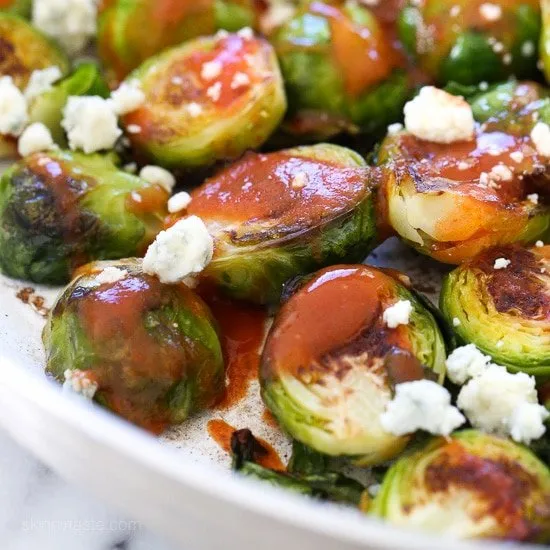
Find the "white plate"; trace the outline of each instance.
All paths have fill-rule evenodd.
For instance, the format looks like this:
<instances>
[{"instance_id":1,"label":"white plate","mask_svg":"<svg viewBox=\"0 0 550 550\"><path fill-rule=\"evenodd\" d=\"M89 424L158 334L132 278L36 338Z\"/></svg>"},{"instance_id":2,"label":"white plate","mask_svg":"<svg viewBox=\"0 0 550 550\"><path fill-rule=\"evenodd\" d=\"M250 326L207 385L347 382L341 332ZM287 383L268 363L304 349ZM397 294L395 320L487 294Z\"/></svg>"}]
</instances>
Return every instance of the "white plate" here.
<instances>
[{"instance_id":1,"label":"white plate","mask_svg":"<svg viewBox=\"0 0 550 550\"><path fill-rule=\"evenodd\" d=\"M284 457L289 445L282 435L261 420L262 408L256 385L251 386L248 397L231 410L198 416L167 434L159 440L115 417L97 406L66 395L43 375L43 354L40 337L44 319L29 305L23 304L16 294L27 284L0 277L0 422L18 442L32 451L62 475L87 487L110 503L117 505L133 516L173 538L185 548L196 549L206 548L230 550L260 548L264 550L315 550L390 549L447 550L499 548L503 545L484 543L465 543L396 529L349 509L315 502L256 482L236 477L228 471L228 458L208 436L205 426L209 418L223 418L237 428L250 427L254 433L272 442ZM394 241L389 241L370 258L371 262L401 268L434 297L443 268L423 258L419 258ZM36 296L43 296L50 305L58 290L36 287ZM526 546L505 545L512 549Z\"/></svg>"}]
</instances>

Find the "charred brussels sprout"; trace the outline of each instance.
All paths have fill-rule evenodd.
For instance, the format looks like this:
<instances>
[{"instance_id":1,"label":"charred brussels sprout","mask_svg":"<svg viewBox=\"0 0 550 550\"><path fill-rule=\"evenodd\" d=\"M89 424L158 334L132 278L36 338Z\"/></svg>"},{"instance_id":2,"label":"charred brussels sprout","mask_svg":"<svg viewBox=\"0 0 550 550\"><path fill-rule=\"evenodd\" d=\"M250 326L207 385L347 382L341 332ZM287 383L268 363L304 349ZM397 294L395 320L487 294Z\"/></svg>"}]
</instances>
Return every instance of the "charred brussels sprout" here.
<instances>
[{"instance_id":1,"label":"charred brussels sprout","mask_svg":"<svg viewBox=\"0 0 550 550\"><path fill-rule=\"evenodd\" d=\"M255 27L257 12L256 3L251 0L201 0L197 2L186 0L170 0L159 3L158 0L116 0L100 10L98 37L99 55L109 72L113 80L121 79L147 59L167 48L199 36L209 35L220 29L235 31L243 27Z\"/></svg>"},{"instance_id":2,"label":"charred brussels sprout","mask_svg":"<svg viewBox=\"0 0 550 550\"><path fill-rule=\"evenodd\" d=\"M430 377L442 381L444 376L446 351L444 340L434 316L424 305L424 301L409 288L405 276L361 265L342 265L327 268L314 274L281 308L269 333L261 360L260 374L261 392L266 405L290 436L319 452L334 456L351 456L358 465L376 464L394 457L404 449L409 439L386 433L379 419L391 397L394 384ZM390 328L384 319L384 311L399 301L408 301L411 308L409 323Z\"/></svg>"},{"instance_id":3,"label":"charred brussels sprout","mask_svg":"<svg viewBox=\"0 0 550 550\"><path fill-rule=\"evenodd\" d=\"M85 266L58 299L51 312L43 336L47 357L46 371L61 382L71 380L75 374L92 382L97 389L95 400L137 425L159 433L168 425L182 422L193 412L211 405L224 391L224 371L222 354L214 322L209 309L196 294L184 285L164 285L156 278L143 274L140 261L131 259L118 262L99 262Z\"/></svg>"},{"instance_id":4,"label":"charred brussels sprout","mask_svg":"<svg viewBox=\"0 0 550 550\"><path fill-rule=\"evenodd\" d=\"M52 66L57 66L64 75L69 69L69 61L60 48L38 30L22 18L8 13L0 12L0 45L2 54L0 58L0 75L11 75L16 85L22 89L27 85L31 74L34 70L43 69Z\"/></svg>"},{"instance_id":5,"label":"charred brussels sprout","mask_svg":"<svg viewBox=\"0 0 550 550\"><path fill-rule=\"evenodd\" d=\"M404 71L398 68L398 60L390 40L382 27L371 11L355 2L345 2L340 7L319 2L307 3L295 16L284 24L272 37L281 65L289 101L289 119L286 129L292 133L306 135L311 138L324 139L343 131L351 133L364 132L376 132L400 118L401 110L409 94L408 78Z\"/></svg>"},{"instance_id":6,"label":"charred brussels sprout","mask_svg":"<svg viewBox=\"0 0 550 550\"><path fill-rule=\"evenodd\" d=\"M464 342L473 343L481 350L492 357L496 363L507 366L510 370L521 371L538 376L550 377L550 246L527 249L516 246L490 248L456 269L445 277L441 294L441 307L446 317L455 327L455 332ZM500 258L510 262L504 269L494 269Z\"/></svg>"},{"instance_id":7,"label":"charred brussels sprout","mask_svg":"<svg viewBox=\"0 0 550 550\"><path fill-rule=\"evenodd\" d=\"M492 82L505 79L508 75L515 75L520 78L530 78L537 74L537 46L541 29L540 9L538 0L523 0L512 2L500 0L490 3L479 0L423 0L419 2L410 2L402 11L398 25L401 40L420 68L436 81L445 83L451 80L465 84L476 84L482 81Z\"/></svg>"},{"instance_id":8,"label":"charred brussels sprout","mask_svg":"<svg viewBox=\"0 0 550 550\"><path fill-rule=\"evenodd\" d=\"M10 13L24 17L28 17L31 15L32 5L32 0L4 0L0 5L0 12L5 12Z\"/></svg>"},{"instance_id":9,"label":"charred brussels sprout","mask_svg":"<svg viewBox=\"0 0 550 550\"><path fill-rule=\"evenodd\" d=\"M160 165L182 167L197 167L211 164L217 160L237 157L248 149L260 146L278 125L287 106L281 76L273 49L265 40L242 33L197 39L170 50L148 61L129 76L129 80L138 80L146 96L145 105L124 117L126 128L138 127L141 131L128 134L134 146Z\"/></svg>"},{"instance_id":10,"label":"charred brussels sprout","mask_svg":"<svg viewBox=\"0 0 550 550\"><path fill-rule=\"evenodd\" d=\"M456 433L450 438L435 438L422 449L402 457L390 469L384 479L381 489L369 511L398 526L413 528L466 538L492 538L538 542L547 542L550 538L550 473L547 467L527 449L510 441L471 430Z\"/></svg>"},{"instance_id":11,"label":"charred brussels sprout","mask_svg":"<svg viewBox=\"0 0 550 550\"><path fill-rule=\"evenodd\" d=\"M533 242L546 232L550 222L550 214L546 198L550 170L547 157L539 153L531 137L531 132L538 120L548 122L550 118L550 100L538 85L512 83L499 86L484 95L472 97L471 104L477 127L473 140L442 144L422 140L405 131L388 135L381 146L378 159L383 173L380 216L406 241L421 252L443 262L459 264L491 246L516 242Z\"/></svg>"},{"instance_id":12,"label":"charred brussels sprout","mask_svg":"<svg viewBox=\"0 0 550 550\"><path fill-rule=\"evenodd\" d=\"M321 144L315 146L295 148L269 154L250 154L207 181L192 193L192 201L187 211L202 218L215 240L214 258L204 273L205 277L214 282L234 297L262 303L278 301L284 282L290 278L333 263L363 260L372 246L375 235L373 196L369 181L370 174L362 158L351 150L335 145Z\"/></svg>"},{"instance_id":13,"label":"charred brussels sprout","mask_svg":"<svg viewBox=\"0 0 550 550\"><path fill-rule=\"evenodd\" d=\"M106 157L58 151L46 153L37 153L27 157L5 172L0 180L0 270L9 276L39 282L57 284L68 282L73 269L93 259L120 258L143 253L162 227L168 192L156 185L151 185L137 177L121 171Z\"/></svg>"}]
</instances>

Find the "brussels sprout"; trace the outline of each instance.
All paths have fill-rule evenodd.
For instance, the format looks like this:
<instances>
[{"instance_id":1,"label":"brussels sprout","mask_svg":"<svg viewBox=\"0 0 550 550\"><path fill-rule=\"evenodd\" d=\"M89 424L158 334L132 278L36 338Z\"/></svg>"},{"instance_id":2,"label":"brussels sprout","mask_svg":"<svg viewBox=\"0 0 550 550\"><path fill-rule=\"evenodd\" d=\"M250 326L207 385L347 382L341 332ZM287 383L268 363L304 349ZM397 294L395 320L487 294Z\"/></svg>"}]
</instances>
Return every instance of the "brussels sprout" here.
<instances>
[{"instance_id":1,"label":"brussels sprout","mask_svg":"<svg viewBox=\"0 0 550 550\"><path fill-rule=\"evenodd\" d=\"M0 46L2 54L0 58L0 75L11 75L16 85L22 89L26 86L31 75L34 70L42 69L52 66L57 66L64 75L70 67L68 59L61 49L42 33L22 18L8 13L0 12Z\"/></svg>"},{"instance_id":2,"label":"brussels sprout","mask_svg":"<svg viewBox=\"0 0 550 550\"><path fill-rule=\"evenodd\" d=\"M32 0L3 0L0 4L0 12L6 12L21 16L26 18L30 17L32 8Z\"/></svg>"},{"instance_id":3,"label":"brussels sprout","mask_svg":"<svg viewBox=\"0 0 550 550\"><path fill-rule=\"evenodd\" d=\"M542 30L539 47L540 53L540 58L542 65L542 69L546 77L548 83L550 80L550 2L547 0L543 0L540 2L542 13Z\"/></svg>"},{"instance_id":4,"label":"brussels sprout","mask_svg":"<svg viewBox=\"0 0 550 550\"><path fill-rule=\"evenodd\" d=\"M281 27L272 38L279 58L288 96L290 116L286 129L292 133L305 134L313 138L324 139L342 131L350 133L379 131L389 123L400 119L402 108L410 92L408 78L404 70L398 68L399 60L388 36L378 21L368 9L348 0L339 7L319 2L306 3L298 13Z\"/></svg>"},{"instance_id":5,"label":"brussels sprout","mask_svg":"<svg viewBox=\"0 0 550 550\"><path fill-rule=\"evenodd\" d=\"M47 153L37 153L27 157L5 172L0 180L0 270L9 276L38 282L58 284L67 282L73 269L92 259L108 259L125 257L142 253L162 228L168 192L156 185L152 185L137 177L118 170L109 158L96 155L86 155L63 151L51 151Z\"/></svg>"},{"instance_id":6,"label":"brussels sprout","mask_svg":"<svg viewBox=\"0 0 550 550\"><path fill-rule=\"evenodd\" d=\"M185 285L163 285L157 278L144 274L139 260L130 259L117 262L98 262L85 266L58 299L51 312L43 336L47 357L46 371L60 381L67 379L66 368L85 375L97 384L96 401L132 422L155 432L160 432L168 425L182 422L193 412L211 405L224 392L224 367L221 349L213 318L206 304Z\"/></svg>"},{"instance_id":7,"label":"brussels sprout","mask_svg":"<svg viewBox=\"0 0 550 550\"><path fill-rule=\"evenodd\" d=\"M515 75L520 78L530 78L537 74L537 45L541 28L539 0L481 2L477 0L423 0L419 2L410 0L408 5L402 10L398 23L400 37L405 47L414 58L420 69L437 82L445 83L451 80L465 84L476 84L482 81L492 82L505 79L509 75Z\"/></svg>"},{"instance_id":8,"label":"brussels sprout","mask_svg":"<svg viewBox=\"0 0 550 550\"><path fill-rule=\"evenodd\" d=\"M420 529L463 538L479 537L540 542L550 541L550 470L526 448L507 440L471 430L456 433L450 438L435 438L422 449L404 456L393 465L385 476L382 487L369 511L398 526Z\"/></svg>"},{"instance_id":9,"label":"brussels sprout","mask_svg":"<svg viewBox=\"0 0 550 550\"><path fill-rule=\"evenodd\" d=\"M446 275L441 292L441 308L448 321L455 325L455 331L463 342L473 343L481 350L492 357L496 363L507 366L511 371L521 371L538 376L550 377L550 246L525 249L515 245L490 248ZM500 257L511 262L503 269L495 269L495 263Z\"/></svg>"},{"instance_id":10,"label":"brussels sprout","mask_svg":"<svg viewBox=\"0 0 550 550\"><path fill-rule=\"evenodd\" d=\"M444 378L446 350L444 341L436 320L415 292L406 286L406 277L395 272L386 272L362 265L341 265L327 268L316 273L282 306L269 333L261 359L260 374L261 394L267 406L290 436L317 451L332 456L351 456L358 465L376 464L394 457L404 449L409 437L395 436L383 430L380 418L392 396L393 384L430 377L440 380ZM384 320L384 311L400 300L410 301L411 311L408 322L391 329Z\"/></svg>"},{"instance_id":11,"label":"brussels sprout","mask_svg":"<svg viewBox=\"0 0 550 550\"><path fill-rule=\"evenodd\" d=\"M250 154L210 179L192 193L192 200L186 212L202 217L215 241L214 259L203 273L205 278L214 282L234 297L261 303L278 302L283 284L288 278L307 273L322 266L345 261L362 261L372 247L376 229L374 215L373 197L369 181L369 172L362 158L351 150L336 145L320 144L315 146L301 147L268 154Z\"/></svg>"},{"instance_id":12,"label":"brussels sprout","mask_svg":"<svg viewBox=\"0 0 550 550\"><path fill-rule=\"evenodd\" d=\"M198 167L208 165L218 160L237 157L248 149L260 146L278 125L286 108L286 100L278 64L272 48L265 40L242 34L199 38L167 51L148 61L130 75L129 80L139 82L146 96L145 105L123 117L133 145L153 159L157 164L180 167ZM140 131L132 132L137 127Z\"/></svg>"},{"instance_id":13,"label":"brussels sprout","mask_svg":"<svg viewBox=\"0 0 550 550\"><path fill-rule=\"evenodd\" d=\"M41 122L48 127L56 143L61 147L67 147L67 142L64 130L61 126L61 121L63 117L63 109L69 96L80 96L85 95L109 97L109 90L97 66L92 63L83 63L75 69L73 73L53 86L50 90L44 92L32 101L29 106L29 122Z\"/></svg>"},{"instance_id":14,"label":"brussels sprout","mask_svg":"<svg viewBox=\"0 0 550 550\"><path fill-rule=\"evenodd\" d=\"M167 48L199 36L209 35L220 29L236 31L243 27L254 27L259 6L252 0L204 0L194 3L188 1L170 0L159 2L155 0L115 0L100 9L98 25L98 44L99 54L113 81L125 78L128 73L149 58Z\"/></svg>"},{"instance_id":15,"label":"brussels sprout","mask_svg":"<svg viewBox=\"0 0 550 550\"><path fill-rule=\"evenodd\" d=\"M473 113L477 123L473 140L442 144L421 140L404 131L388 135L382 144L378 157L383 176L379 215L406 241L421 252L445 263L460 263L492 245L535 241L546 231L550 223L550 213L543 195L548 184L548 158L538 153L529 134L538 120L550 122L550 100L538 85L509 83L471 99ZM540 191L540 200L533 194Z\"/></svg>"}]
</instances>

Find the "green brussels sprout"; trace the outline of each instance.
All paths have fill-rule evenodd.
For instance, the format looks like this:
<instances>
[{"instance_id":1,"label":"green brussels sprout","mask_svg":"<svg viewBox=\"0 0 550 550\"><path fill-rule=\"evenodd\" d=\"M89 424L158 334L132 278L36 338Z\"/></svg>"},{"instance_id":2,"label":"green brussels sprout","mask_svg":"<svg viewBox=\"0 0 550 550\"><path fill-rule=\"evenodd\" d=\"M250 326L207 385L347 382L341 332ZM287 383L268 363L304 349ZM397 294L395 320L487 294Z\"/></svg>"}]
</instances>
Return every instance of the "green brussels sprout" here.
<instances>
[{"instance_id":1,"label":"green brussels sprout","mask_svg":"<svg viewBox=\"0 0 550 550\"><path fill-rule=\"evenodd\" d=\"M414 58L419 68L435 81L445 83L451 80L465 84L476 84L482 81L492 82L505 79L509 74L522 78L530 78L537 75L537 47L541 26L539 0L522 0L515 2L499 0L490 3L477 0L422 0L409 3L401 12L398 22L399 35L405 47Z\"/></svg>"},{"instance_id":2,"label":"green brussels sprout","mask_svg":"<svg viewBox=\"0 0 550 550\"><path fill-rule=\"evenodd\" d=\"M48 127L56 144L63 148L67 147L67 140L61 122L63 115L63 109L69 96L80 96L84 95L108 97L110 93L106 83L97 66L92 63L82 63L74 72L31 101L29 107L29 123L40 122Z\"/></svg>"},{"instance_id":3,"label":"green brussels sprout","mask_svg":"<svg viewBox=\"0 0 550 550\"><path fill-rule=\"evenodd\" d=\"M43 335L47 358L46 371L60 382L69 381L74 376L94 384L96 401L130 421L158 434L169 425L183 422L191 413L212 405L224 391L224 366L221 348L213 318L207 306L194 292L184 285L164 285L156 278L143 273L140 260L130 259L116 262L98 262L82 267L76 277L62 293L51 311Z\"/></svg>"},{"instance_id":4,"label":"green brussels sprout","mask_svg":"<svg viewBox=\"0 0 550 550\"><path fill-rule=\"evenodd\" d=\"M435 438L423 448L402 457L390 468L384 479L381 489L369 510L373 514L384 518L396 526L419 529L462 538L491 538L537 542L548 542L550 538L550 470L526 448L505 439L472 430L456 432L451 438Z\"/></svg>"},{"instance_id":5,"label":"green brussels sprout","mask_svg":"<svg viewBox=\"0 0 550 550\"><path fill-rule=\"evenodd\" d=\"M63 52L51 39L47 37L25 20L9 13L0 12L0 44L2 52L0 59L0 74L12 76L15 84L22 89L26 86L33 71L47 68L51 66L58 66L63 75L67 73L69 68L69 60Z\"/></svg>"},{"instance_id":6,"label":"green brussels sprout","mask_svg":"<svg viewBox=\"0 0 550 550\"><path fill-rule=\"evenodd\" d=\"M507 366L511 371L522 371L532 375L550 377L550 246L526 249L516 245L508 245L489 249L460 266L446 276L442 287L440 305L447 320L455 326L455 332L463 343L473 343L481 350L492 357L496 363ZM499 258L510 262L504 269L495 269L495 263Z\"/></svg>"},{"instance_id":7,"label":"green brussels sprout","mask_svg":"<svg viewBox=\"0 0 550 550\"><path fill-rule=\"evenodd\" d=\"M540 4L542 13L542 32L540 38L539 52L542 65L542 69L548 83L550 80L550 2L547 0L541 0Z\"/></svg>"},{"instance_id":8,"label":"green brussels sprout","mask_svg":"<svg viewBox=\"0 0 550 550\"><path fill-rule=\"evenodd\" d=\"M98 48L100 58L106 67L112 81L122 80L134 69L150 57L157 54L168 47L177 45L187 40L201 36L213 34L218 29L236 31L243 27L255 27L259 6L252 0L204 0L194 3L178 0L166 0L162 2L155 0L113 0L100 7L98 25Z\"/></svg>"},{"instance_id":9,"label":"green brussels sprout","mask_svg":"<svg viewBox=\"0 0 550 550\"><path fill-rule=\"evenodd\" d=\"M295 134L304 134L310 138L324 139L341 132L355 133L362 132L370 133L379 131L390 123L400 119L402 108L410 93L409 79L405 71L398 67L401 63L384 28L370 10L353 1L347 1L340 7L319 2L305 3L297 14L278 29L271 39L276 49L284 78L289 102L289 120L285 130Z\"/></svg>"},{"instance_id":10,"label":"green brussels sprout","mask_svg":"<svg viewBox=\"0 0 550 550\"><path fill-rule=\"evenodd\" d=\"M32 0L4 0L0 2L0 12L5 12L10 13L21 16L26 18L30 17L32 9Z\"/></svg>"},{"instance_id":11,"label":"green brussels sprout","mask_svg":"<svg viewBox=\"0 0 550 550\"><path fill-rule=\"evenodd\" d=\"M171 167L197 167L209 165L218 160L238 157L248 149L259 147L277 127L286 109L286 101L282 81L274 51L267 41L242 32L225 36L203 37L190 41L150 59L129 76L129 81L138 81L147 98L142 107L126 115L123 119L133 145L159 164ZM131 131L137 127L139 132Z\"/></svg>"},{"instance_id":12,"label":"green brussels sprout","mask_svg":"<svg viewBox=\"0 0 550 550\"><path fill-rule=\"evenodd\" d=\"M370 173L363 160L357 153L337 145L319 144L267 154L250 154L206 181L202 186L193 191L187 213L198 216L204 221L215 241L214 259L202 274L233 297L261 303L272 303L279 301L284 281L332 263L362 261L372 247L376 230L372 189L369 182Z\"/></svg>"},{"instance_id":13,"label":"green brussels sprout","mask_svg":"<svg viewBox=\"0 0 550 550\"><path fill-rule=\"evenodd\" d=\"M549 181L548 158L538 152L530 134L537 121L550 122L550 100L540 86L532 83L509 82L470 99L474 117L477 123L473 140L444 144L421 140L404 130L387 136L378 153L378 162L382 172L381 196L379 217L407 242L421 252L445 263L459 264L491 246L519 242L525 243L534 242L546 232L550 224L550 212L544 194ZM536 191L540 191L540 200L533 200Z\"/></svg>"},{"instance_id":14,"label":"green brussels sprout","mask_svg":"<svg viewBox=\"0 0 550 550\"><path fill-rule=\"evenodd\" d=\"M166 202L169 195L166 190L118 169L109 158L98 155L88 155L58 150L45 153L36 153L25 158L6 171L0 179L0 270L9 276L41 283L61 284L68 282L73 269L93 259L115 259L143 253L161 229L166 211Z\"/></svg>"},{"instance_id":15,"label":"green brussels sprout","mask_svg":"<svg viewBox=\"0 0 550 550\"><path fill-rule=\"evenodd\" d=\"M282 306L269 333L261 359L260 372L261 394L267 407L290 436L318 452L333 456L347 456L360 466L379 463L397 456L406 447L409 437L390 434L382 428L380 417L391 400L394 384L428 377L442 382L445 374L446 346L438 324L422 298L407 286L409 280L401 274L360 265L341 265L327 268L316 273ZM385 320L384 311L400 301L407 301L410 308L409 323L396 326Z\"/></svg>"}]
</instances>

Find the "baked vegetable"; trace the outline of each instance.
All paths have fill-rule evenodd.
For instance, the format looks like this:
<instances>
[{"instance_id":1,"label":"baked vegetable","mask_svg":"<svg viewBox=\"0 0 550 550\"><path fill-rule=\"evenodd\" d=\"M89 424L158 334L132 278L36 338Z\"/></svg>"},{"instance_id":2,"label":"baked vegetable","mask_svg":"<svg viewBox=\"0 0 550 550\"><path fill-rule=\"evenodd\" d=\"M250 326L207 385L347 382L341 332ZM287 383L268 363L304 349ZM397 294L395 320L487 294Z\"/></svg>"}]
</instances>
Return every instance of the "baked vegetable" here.
<instances>
[{"instance_id":1,"label":"baked vegetable","mask_svg":"<svg viewBox=\"0 0 550 550\"><path fill-rule=\"evenodd\" d=\"M96 401L125 418L158 434L169 425L183 422L192 412L210 406L224 391L224 373L222 353L214 321L208 308L196 294L184 285L164 285L156 278L142 273L140 261L131 259L118 262L100 262L84 266L58 299L51 312L43 337L47 358L46 371L62 383L85 379L94 384Z\"/></svg>"},{"instance_id":2,"label":"baked vegetable","mask_svg":"<svg viewBox=\"0 0 550 550\"><path fill-rule=\"evenodd\" d=\"M342 131L351 133L379 131L389 123L399 120L402 108L409 94L408 78L403 70L398 68L399 60L388 35L370 10L357 3L349 1L336 5L314 1L305 3L295 16L285 23L272 37L282 69L289 102L289 119L285 129L293 133L316 139L325 139Z\"/></svg>"},{"instance_id":3,"label":"baked vegetable","mask_svg":"<svg viewBox=\"0 0 550 550\"><path fill-rule=\"evenodd\" d=\"M218 29L236 31L243 27L254 27L256 23L257 9L255 3L250 0L202 0L198 2L175 0L115 0L100 9L98 37L99 55L109 72L113 80L120 80L147 59L167 48L196 37L213 34Z\"/></svg>"},{"instance_id":4,"label":"baked vegetable","mask_svg":"<svg viewBox=\"0 0 550 550\"><path fill-rule=\"evenodd\" d=\"M470 430L456 433L450 438L434 438L424 448L403 456L390 469L383 480L382 487L369 511L397 526L420 529L462 538L494 538L519 541L546 542L550 539L550 470L526 448L504 439Z\"/></svg>"},{"instance_id":5,"label":"baked vegetable","mask_svg":"<svg viewBox=\"0 0 550 550\"><path fill-rule=\"evenodd\" d=\"M442 381L445 373L445 344L437 322L424 301L408 285L407 277L396 272L387 272L361 265L338 265L317 272L280 308L268 336L261 360L260 381L263 400L285 431L293 438L322 453L333 456L351 456L358 465L376 464L395 457L405 448L410 437L393 435L382 428L380 417L392 397L393 385L427 377ZM408 318L397 324L384 312L399 302L404 302L409 307Z\"/></svg>"},{"instance_id":6,"label":"baked vegetable","mask_svg":"<svg viewBox=\"0 0 550 550\"><path fill-rule=\"evenodd\" d=\"M405 47L413 57L418 67L439 83L453 81L465 84L477 84L482 81L493 82L505 79L509 74L522 78L531 78L537 74L537 46L541 29L540 7L537 0L504 1L484 2L480 0L423 0L419 2L410 1L401 13L398 24L400 37Z\"/></svg>"},{"instance_id":7,"label":"baked vegetable","mask_svg":"<svg viewBox=\"0 0 550 550\"><path fill-rule=\"evenodd\" d=\"M97 155L86 155L59 150L30 155L6 171L0 180L0 270L9 276L42 283L61 284L69 280L73 269L93 259L120 258L143 253L162 227L169 192L156 185L152 185L137 177L117 169L109 158Z\"/></svg>"},{"instance_id":8,"label":"baked vegetable","mask_svg":"<svg viewBox=\"0 0 550 550\"><path fill-rule=\"evenodd\" d=\"M239 34L199 38L167 51L148 61L130 75L129 80L138 80L147 98L143 106L123 118L133 145L156 162L165 166L196 167L208 165L218 160L238 157L246 150L260 146L278 125L286 109L286 101L278 65L272 48L265 40L253 37L247 31Z\"/></svg>"},{"instance_id":9,"label":"baked vegetable","mask_svg":"<svg viewBox=\"0 0 550 550\"><path fill-rule=\"evenodd\" d=\"M492 357L495 363L506 366L513 371L521 371L540 377L550 377L550 246L527 249L517 246L503 246L489 249L459 267L445 277L441 294L441 308L448 321L454 325L454 330L464 343L473 343L481 350Z\"/></svg>"},{"instance_id":10,"label":"baked vegetable","mask_svg":"<svg viewBox=\"0 0 550 550\"><path fill-rule=\"evenodd\" d=\"M315 146L301 147L268 154L250 154L209 179L192 193L192 200L186 212L199 216L204 221L215 241L214 259L203 273L204 277L212 281L233 297L262 303L277 302L281 294L283 283L293 277L333 263L363 260L373 245L376 228L370 174L362 158L351 150L336 145L320 144Z\"/></svg>"},{"instance_id":11,"label":"baked vegetable","mask_svg":"<svg viewBox=\"0 0 550 550\"><path fill-rule=\"evenodd\" d=\"M518 242L527 243L536 241L549 227L549 210L545 196L548 183L548 158L545 151L540 152L531 135L536 123L548 123L550 116L550 102L545 91L536 84L510 82L471 99L473 115L477 123L473 140L444 144L422 140L405 131L388 135L381 146L378 159L383 173L380 217L387 220L396 233L419 251L443 262L458 264L474 256L482 250L494 245Z\"/></svg>"},{"instance_id":12,"label":"baked vegetable","mask_svg":"<svg viewBox=\"0 0 550 550\"><path fill-rule=\"evenodd\" d=\"M550 2L547 0L542 0L540 3L542 14L542 30L539 45L539 50L540 60L542 64L542 69L546 78L547 82L550 81Z\"/></svg>"}]
</instances>

